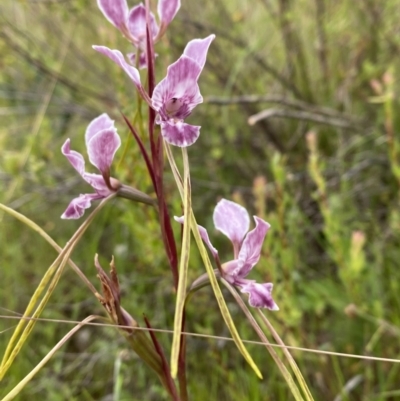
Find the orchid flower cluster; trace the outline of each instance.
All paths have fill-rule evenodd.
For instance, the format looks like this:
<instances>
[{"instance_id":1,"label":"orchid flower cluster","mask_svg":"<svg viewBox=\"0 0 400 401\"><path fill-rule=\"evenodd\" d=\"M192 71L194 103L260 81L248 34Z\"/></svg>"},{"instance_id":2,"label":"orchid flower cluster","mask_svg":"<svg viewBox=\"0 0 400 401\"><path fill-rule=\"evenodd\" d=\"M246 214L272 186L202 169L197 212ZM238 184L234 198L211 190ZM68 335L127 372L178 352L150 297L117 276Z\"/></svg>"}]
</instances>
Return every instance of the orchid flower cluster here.
<instances>
[{"instance_id":1,"label":"orchid flower cluster","mask_svg":"<svg viewBox=\"0 0 400 401\"><path fill-rule=\"evenodd\" d=\"M159 0L157 9L159 22L151 11L147 0L146 5L138 4L129 10L126 0L97 0L99 8L109 22L115 26L134 48L134 52L124 54L119 50L97 45L92 48L119 66L127 75L148 107L149 112L148 137L145 142L128 119L124 118L140 149L154 187L155 198L127 185L123 184L111 175L112 161L122 142L113 121L105 112L94 119L86 128L85 139L89 161L98 170L98 174L86 172L84 156L71 149L71 142L68 138L62 147L62 153L81 176L93 189L92 193L82 194L72 200L62 215L62 219L77 219L82 217L93 201L110 198L115 196L122 197L154 206L159 214L162 238L176 288L179 282L177 248L170 216L163 191L164 151L171 145L185 149L195 143L199 137L201 127L184 122L197 105L204 102L197 82L205 65L209 48L215 38L214 34L202 39L194 39L188 42L181 56L167 68L166 76L156 84L154 71L156 56L154 46L162 36L180 8L180 0ZM207 230L201 226L196 226L201 239L208 248L215 262L217 275L231 287L235 287L247 295L250 306L275 311L279 309L272 297L273 283L259 283L247 277L261 257L263 242L271 225L254 215L255 227L250 231L250 216L243 206L223 198L215 208L213 218L215 228L228 237L233 244L233 258L222 264L217 250L211 243ZM106 297L99 298L116 323L121 324L135 322L120 305L119 287L114 266L111 280L106 275L95 261ZM175 221L183 225L187 224L185 216L175 217ZM147 89L142 83L141 74L147 70ZM166 387L174 394L170 381L166 380ZM136 344L139 356L141 348ZM155 364L151 359L149 365Z\"/></svg>"},{"instance_id":2,"label":"orchid flower cluster","mask_svg":"<svg viewBox=\"0 0 400 401\"><path fill-rule=\"evenodd\" d=\"M200 135L200 126L195 126L184 122L196 106L203 101L198 84L198 80L205 64L209 47L216 35L210 35L203 39L194 39L187 44L180 58L167 68L167 75L155 87L150 98L142 84L138 67L146 68L150 57L146 48L146 30L148 26L150 38L153 44L163 35L179 9L180 0L159 0L158 4L159 26L152 12L146 14L146 8L142 3L129 10L126 0L98 0L98 6L104 15L132 44L137 49L136 54L127 54L128 62L120 51L103 46L93 46L94 50L106 56L123 69L150 107L157 113L155 123L160 125L162 138L169 144L180 147L186 147L194 144ZM218 252L211 243L206 228L199 226L201 236L214 258L222 276L230 283L249 295L249 304L254 307L262 307L274 310L279 309L271 295L273 285L269 283L259 283L245 278L260 259L262 245L270 225L259 217L254 216L255 228L249 232L250 220L247 211L241 206L233 202L223 199L216 206L213 217L215 228L227 236L232 242L234 259L221 265ZM115 154L122 143L112 119L104 113L92 121L86 129L85 139L89 160L98 170L100 174L89 173L85 171L85 164L83 156L70 148L70 139L67 139L62 148L62 153L88 184L94 189L94 193L83 194L72 200L61 217L65 219L76 219L82 217L84 210L90 207L92 201L102 199L114 194L121 195L123 185L117 180L111 177L111 165ZM139 191L132 189L137 196L133 199L150 204L149 197ZM184 217L174 219L183 224ZM135 56L139 53L139 61Z\"/></svg>"}]
</instances>

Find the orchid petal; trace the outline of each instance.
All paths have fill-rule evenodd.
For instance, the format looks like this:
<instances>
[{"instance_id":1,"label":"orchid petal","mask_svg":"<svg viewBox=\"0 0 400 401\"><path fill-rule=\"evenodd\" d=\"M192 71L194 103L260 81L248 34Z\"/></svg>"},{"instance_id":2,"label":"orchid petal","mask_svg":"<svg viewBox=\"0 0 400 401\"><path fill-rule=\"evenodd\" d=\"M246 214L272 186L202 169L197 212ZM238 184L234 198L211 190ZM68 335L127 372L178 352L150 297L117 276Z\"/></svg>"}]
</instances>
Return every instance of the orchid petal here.
<instances>
[{"instance_id":1,"label":"orchid petal","mask_svg":"<svg viewBox=\"0 0 400 401\"><path fill-rule=\"evenodd\" d=\"M139 4L131 9L128 19L128 27L129 31L133 38L137 40L139 45L144 45L144 41L146 37L146 10L143 4ZM155 19L154 14L150 12L150 33L153 39L157 34L159 29Z\"/></svg>"},{"instance_id":2,"label":"orchid petal","mask_svg":"<svg viewBox=\"0 0 400 401\"><path fill-rule=\"evenodd\" d=\"M158 111L166 115L168 114L168 110L165 110L166 104L173 99L179 100L184 106L184 110L179 112L179 115L175 115L173 116L182 119L188 116L196 105L203 102L197 82L201 69L195 61L185 56L181 56L177 61L168 67L167 72L167 76L155 87L152 98L153 107Z\"/></svg>"},{"instance_id":3,"label":"orchid petal","mask_svg":"<svg viewBox=\"0 0 400 401\"><path fill-rule=\"evenodd\" d=\"M240 263L237 269L233 274L242 277L246 277L255 264L259 261L260 256L262 247L266 235L271 225L255 215L254 217L256 227L251 231L247 234L242 244L238 257Z\"/></svg>"},{"instance_id":4,"label":"orchid petal","mask_svg":"<svg viewBox=\"0 0 400 401\"><path fill-rule=\"evenodd\" d=\"M119 50L113 50L108 48L104 46L98 46L94 45L96 46L92 46L94 50L98 51L98 52L103 54L108 57L123 69L137 87L139 91L142 91L142 88L140 80L140 75L138 70L134 67L128 64L122 54Z\"/></svg>"},{"instance_id":5,"label":"orchid petal","mask_svg":"<svg viewBox=\"0 0 400 401\"><path fill-rule=\"evenodd\" d=\"M201 225L197 225L200 235L205 244L207 245L215 259L218 258L218 253L217 249L213 246L209 238L207 230L202 226ZM184 216L180 217L178 217L174 216L175 221L176 221L181 224L184 224Z\"/></svg>"},{"instance_id":6,"label":"orchid petal","mask_svg":"<svg viewBox=\"0 0 400 401\"><path fill-rule=\"evenodd\" d=\"M161 133L164 139L169 143L175 146L182 147L190 146L196 141L200 134L200 126L196 126L187 124L181 121L175 122L166 121L168 122L161 122Z\"/></svg>"},{"instance_id":7,"label":"orchid petal","mask_svg":"<svg viewBox=\"0 0 400 401\"><path fill-rule=\"evenodd\" d=\"M96 167L97 167L102 174L108 174L115 154L121 143L120 137L117 133L115 128L107 129L99 132L92 137L87 144L87 150L90 162Z\"/></svg>"},{"instance_id":8,"label":"orchid petal","mask_svg":"<svg viewBox=\"0 0 400 401\"><path fill-rule=\"evenodd\" d=\"M233 244L235 248L239 249L241 243L249 228L250 222L249 216L245 208L234 202L223 199L219 201L214 210L213 219L215 227L229 238Z\"/></svg>"},{"instance_id":9,"label":"orchid petal","mask_svg":"<svg viewBox=\"0 0 400 401\"><path fill-rule=\"evenodd\" d=\"M179 217L175 216L174 215L174 220L179 223L183 225L184 223L184 216Z\"/></svg>"},{"instance_id":10,"label":"orchid petal","mask_svg":"<svg viewBox=\"0 0 400 401\"><path fill-rule=\"evenodd\" d=\"M180 0L159 0L158 3L158 14L160 18L161 24L164 32L166 28L170 23L173 19L177 13L180 7Z\"/></svg>"},{"instance_id":11,"label":"orchid petal","mask_svg":"<svg viewBox=\"0 0 400 401\"><path fill-rule=\"evenodd\" d=\"M203 227L199 225L198 226L199 232L201 237L210 250L214 257L215 258L219 257L218 256L218 252L217 249L213 246L209 238L207 230Z\"/></svg>"},{"instance_id":12,"label":"orchid petal","mask_svg":"<svg viewBox=\"0 0 400 401\"><path fill-rule=\"evenodd\" d=\"M91 122L88 126L86 130L85 137L86 146L87 146L90 139L100 131L111 128L114 128L114 120L113 120L109 117L107 113L104 113L99 116L93 120Z\"/></svg>"},{"instance_id":13,"label":"orchid petal","mask_svg":"<svg viewBox=\"0 0 400 401\"><path fill-rule=\"evenodd\" d=\"M128 6L126 0L97 0L98 7L104 15L108 21L118 28L118 29L123 30L126 25L126 21L128 17L128 13L129 11Z\"/></svg>"},{"instance_id":14,"label":"orchid petal","mask_svg":"<svg viewBox=\"0 0 400 401\"><path fill-rule=\"evenodd\" d=\"M238 278L232 274L237 268L239 263L240 262L236 259L228 262L223 263L222 266L223 276L227 281L233 285L238 285L241 283L237 281L243 279Z\"/></svg>"},{"instance_id":15,"label":"orchid petal","mask_svg":"<svg viewBox=\"0 0 400 401\"><path fill-rule=\"evenodd\" d=\"M80 175L83 175L85 170L85 162L83 156L78 152L71 150L70 149L70 139L67 139L65 143L63 145L61 149L62 153L68 160L73 167L77 170Z\"/></svg>"},{"instance_id":16,"label":"orchid petal","mask_svg":"<svg viewBox=\"0 0 400 401\"><path fill-rule=\"evenodd\" d=\"M84 213L85 209L88 209L91 205L91 201L103 198L97 194L84 194L72 200L65 211L60 218L65 219L77 219L81 217Z\"/></svg>"},{"instance_id":17,"label":"orchid petal","mask_svg":"<svg viewBox=\"0 0 400 401\"><path fill-rule=\"evenodd\" d=\"M272 297L272 293L273 285L272 283L263 283L263 284L251 282L249 282L241 287L241 292L249 294L249 302L250 306L258 308L266 308L275 311L279 310L278 305L274 301Z\"/></svg>"},{"instance_id":18,"label":"orchid petal","mask_svg":"<svg viewBox=\"0 0 400 401\"><path fill-rule=\"evenodd\" d=\"M90 173L85 172L82 176L84 180L96 190L97 194L103 197L107 197L109 195L113 192L108 187L102 175Z\"/></svg>"},{"instance_id":19,"label":"orchid petal","mask_svg":"<svg viewBox=\"0 0 400 401\"><path fill-rule=\"evenodd\" d=\"M91 201L95 199L101 199L115 192L108 187L104 177L110 181L109 172L112 161L116 151L122 143L114 125L114 121L105 113L104 113L93 120L86 129L85 138L87 149L91 163L99 169L102 175L85 173L85 164L83 156L79 153L70 149L70 141L68 138L62 147L62 153L66 156L73 167L77 170L84 180L88 183L95 189L96 193L81 195L71 201L66 210L61 217L64 219L78 219L84 214L84 210L91 206Z\"/></svg>"},{"instance_id":20,"label":"orchid petal","mask_svg":"<svg viewBox=\"0 0 400 401\"><path fill-rule=\"evenodd\" d=\"M201 69L202 70L205 64L209 47L212 41L213 41L216 35L212 34L207 37L203 39L195 39L190 41L186 46L184 50L183 55L187 56L197 62Z\"/></svg>"}]
</instances>

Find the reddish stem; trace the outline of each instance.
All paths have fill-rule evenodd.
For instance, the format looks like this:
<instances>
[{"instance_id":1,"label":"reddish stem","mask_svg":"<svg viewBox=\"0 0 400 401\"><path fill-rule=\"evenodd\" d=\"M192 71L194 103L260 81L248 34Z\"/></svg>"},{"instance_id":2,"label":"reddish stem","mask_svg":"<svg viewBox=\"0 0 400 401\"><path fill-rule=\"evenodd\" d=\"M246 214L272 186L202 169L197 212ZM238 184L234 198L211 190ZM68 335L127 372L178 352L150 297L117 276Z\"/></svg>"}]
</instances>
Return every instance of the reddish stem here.
<instances>
[{"instance_id":1,"label":"reddish stem","mask_svg":"<svg viewBox=\"0 0 400 401\"><path fill-rule=\"evenodd\" d=\"M168 363L161 345L157 339L153 330L149 330L149 333L156 351L160 357L162 362L162 368L164 375L165 381L168 387L169 392L174 401L180 401L175 384L170 373L170 371ZM147 328L151 329L152 327L149 321L145 315L143 315Z\"/></svg>"},{"instance_id":2,"label":"reddish stem","mask_svg":"<svg viewBox=\"0 0 400 401\"><path fill-rule=\"evenodd\" d=\"M142 155L144 159L149 173L155 190L157 192L156 185L157 187L155 174L153 168L153 167L146 149L143 143L138 134L128 119L125 115L121 113L124 119L135 139L140 149Z\"/></svg>"},{"instance_id":3,"label":"reddish stem","mask_svg":"<svg viewBox=\"0 0 400 401\"><path fill-rule=\"evenodd\" d=\"M174 285L177 289L178 281L178 262L176 246L170 219L163 190L163 170L164 166L163 155L162 138L159 136L156 137L154 132L156 115L155 110L149 106L148 119L148 126L152 163L154 174L154 188L156 192L159 204L159 211L161 228L164 244L171 268L174 278ZM145 4L146 8L146 49L148 80L148 94L151 99L155 85L155 65L154 46L153 39L150 32L150 9L149 0L146 0Z\"/></svg>"},{"instance_id":4,"label":"reddish stem","mask_svg":"<svg viewBox=\"0 0 400 401\"><path fill-rule=\"evenodd\" d=\"M154 48L153 39L150 32L150 11L149 0L146 0L146 57L147 61L148 83L148 94L151 99L154 90L155 84L155 67L154 63L155 59L154 54ZM154 110L149 106L149 119L148 123L151 152L153 161L153 165L157 175L159 173L158 168L156 161L156 144L154 136L154 125L156 114Z\"/></svg>"}]
</instances>

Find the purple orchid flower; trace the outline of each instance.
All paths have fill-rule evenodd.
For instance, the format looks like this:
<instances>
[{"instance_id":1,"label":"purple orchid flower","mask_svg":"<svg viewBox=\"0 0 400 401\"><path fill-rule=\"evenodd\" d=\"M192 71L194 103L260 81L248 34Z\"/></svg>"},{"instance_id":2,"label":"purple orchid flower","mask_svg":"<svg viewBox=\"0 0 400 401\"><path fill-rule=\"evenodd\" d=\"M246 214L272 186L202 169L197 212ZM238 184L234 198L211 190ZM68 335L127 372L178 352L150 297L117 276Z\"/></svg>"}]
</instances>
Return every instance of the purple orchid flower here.
<instances>
[{"instance_id":1,"label":"purple orchid flower","mask_svg":"<svg viewBox=\"0 0 400 401\"><path fill-rule=\"evenodd\" d=\"M189 42L185 48L182 56L174 63L167 68L167 76L154 87L151 105L158 113L157 123L161 125L161 134L167 142L175 146L184 147L192 145L199 136L201 127L184 123L184 119L189 116L196 105L200 104L203 100L197 82L204 67L207 55L208 49L215 36L213 34L204 39L195 39ZM139 72L136 68L127 63L121 52L117 50L112 50L103 46L92 46L95 50L107 56L124 70L130 78L144 98L150 103L150 100L141 84Z\"/></svg>"},{"instance_id":2,"label":"purple orchid flower","mask_svg":"<svg viewBox=\"0 0 400 401\"><path fill-rule=\"evenodd\" d=\"M250 220L249 216L245 208L234 202L223 199L215 207L213 218L215 228L227 236L231 241L233 245L234 255L234 259L221 265L221 271L222 277L231 284L239 288L241 292L249 294L249 304L253 307L261 308L262 307L272 310L280 310L272 297L273 283L257 283L253 280L246 279L247 276L259 260L263 243L265 236L271 226L259 217L254 216L255 228L249 232ZM209 239L207 231L204 227L198 226L201 237L212 253L218 264L220 264L219 260L218 251L214 248ZM175 220L183 224L185 217L175 218Z\"/></svg>"},{"instance_id":3,"label":"purple orchid flower","mask_svg":"<svg viewBox=\"0 0 400 401\"><path fill-rule=\"evenodd\" d=\"M90 184L96 193L88 194L82 194L71 201L61 218L66 219L78 219L84 214L84 210L91 206L91 201L95 200L102 199L117 191L120 185L118 181L110 177L110 168L115 154L121 143L120 138L114 125L114 121L105 113L92 121L86 129L85 140L90 162L100 171L101 175L89 173L85 172L85 162L83 156L79 153L70 149L70 139L67 139L62 147L61 151L86 182Z\"/></svg>"},{"instance_id":4,"label":"purple orchid flower","mask_svg":"<svg viewBox=\"0 0 400 401\"><path fill-rule=\"evenodd\" d=\"M157 121L161 128L161 134L167 142L173 145L181 147L185 147L193 144L199 136L201 127L184 123L184 119L189 116L196 105L200 104L203 100L197 82L206 60L208 49L216 35L211 35L204 39L195 39L189 42L185 48L182 56L174 63L167 68L167 76L155 87L152 98L152 103L153 107L158 113L158 117Z\"/></svg>"},{"instance_id":5,"label":"purple orchid flower","mask_svg":"<svg viewBox=\"0 0 400 401\"><path fill-rule=\"evenodd\" d=\"M96 0L100 9L109 22L119 29L124 36L139 50L139 59L138 64L140 69L146 67L146 58L145 54L146 44L146 11L145 6L141 3L129 10L126 0ZM159 39L165 32L168 26L176 14L180 7L180 0L159 0L158 5L158 13L160 20L160 27L157 23L154 14L150 12L149 17L149 28L151 36L154 42ZM136 54L129 54L128 56L134 66L136 63Z\"/></svg>"}]
</instances>

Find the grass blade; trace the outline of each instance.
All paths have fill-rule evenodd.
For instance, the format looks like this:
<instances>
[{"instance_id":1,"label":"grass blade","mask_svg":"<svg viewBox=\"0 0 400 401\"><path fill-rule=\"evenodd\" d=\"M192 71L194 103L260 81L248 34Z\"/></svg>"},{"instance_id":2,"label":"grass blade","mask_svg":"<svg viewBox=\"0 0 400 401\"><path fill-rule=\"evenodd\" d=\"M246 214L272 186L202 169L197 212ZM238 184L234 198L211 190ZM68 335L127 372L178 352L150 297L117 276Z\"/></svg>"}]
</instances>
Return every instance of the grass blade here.
<instances>
[{"instance_id":1,"label":"grass blade","mask_svg":"<svg viewBox=\"0 0 400 401\"><path fill-rule=\"evenodd\" d=\"M35 311L31 317L35 318L39 317L47 303L55 287L68 260L70 255L84 233L97 214L111 198L115 197L115 193L102 201L75 233L56 259L46 272L30 300L28 305L24 313L23 317L28 317L38 302L43 291L47 288L46 292ZM26 319L22 319L18 324L8 344L0 366L0 380L2 379L25 342L33 328L37 320L31 320L27 323Z\"/></svg>"},{"instance_id":2,"label":"grass blade","mask_svg":"<svg viewBox=\"0 0 400 401\"><path fill-rule=\"evenodd\" d=\"M231 293L240 307L243 311L247 318L259 337L265 345L270 354L274 360L277 366L281 372L296 401L304 401L304 400L299 390L297 385L293 379L290 373L284 364L280 359L274 348L271 345L263 331L253 316L249 309L240 296L234 287L225 280L221 279L222 282L225 286Z\"/></svg>"},{"instance_id":3,"label":"grass blade","mask_svg":"<svg viewBox=\"0 0 400 401\"><path fill-rule=\"evenodd\" d=\"M38 225L34 222L22 214L8 207L1 203L0 204L0 209L2 210L23 223L30 228L35 231L49 243L58 253L62 253L62 248ZM95 295L98 294L97 290L75 263L69 258L68 263L69 265Z\"/></svg>"},{"instance_id":4,"label":"grass blade","mask_svg":"<svg viewBox=\"0 0 400 401\"><path fill-rule=\"evenodd\" d=\"M177 293L177 297L175 310L174 327L171 356L171 374L173 378L176 378L178 370L178 363L181 340L182 322L186 296L187 276L190 252L190 232L191 220L186 218L183 228L183 233L181 255L179 273L179 279ZM183 147L182 151L184 164L184 185L183 192L184 214L187 217L191 212L191 197L190 178L189 165L187 153L187 149Z\"/></svg>"},{"instance_id":5,"label":"grass blade","mask_svg":"<svg viewBox=\"0 0 400 401\"><path fill-rule=\"evenodd\" d=\"M87 323L97 318L97 316L91 315L85 319L78 325L76 326L65 335L52 349L33 370L12 389L1 401L9 401L14 399L21 391L30 380L35 376L60 348L64 345L66 341L70 338L81 328Z\"/></svg>"},{"instance_id":6,"label":"grass blade","mask_svg":"<svg viewBox=\"0 0 400 401\"><path fill-rule=\"evenodd\" d=\"M266 325L278 344L282 346L282 350L288 361L300 385L300 386L308 401L315 401L301 372L296 363L294 359L287 348L286 348L284 343L269 321L259 308L257 310L258 314L265 325Z\"/></svg>"},{"instance_id":7,"label":"grass blade","mask_svg":"<svg viewBox=\"0 0 400 401\"><path fill-rule=\"evenodd\" d=\"M222 292L218 284L217 279L206 249L200 236L195 217L192 210L190 212L190 219L191 229L195 238L197 246L210 279L211 284L222 315L236 345L242 355L255 372L259 378L262 378L262 374L245 347L239 335L223 296ZM182 179L173 157L171 149L168 144L165 144L166 151L171 167L177 185L183 201L184 199L184 189L182 185Z\"/></svg>"}]
</instances>

